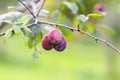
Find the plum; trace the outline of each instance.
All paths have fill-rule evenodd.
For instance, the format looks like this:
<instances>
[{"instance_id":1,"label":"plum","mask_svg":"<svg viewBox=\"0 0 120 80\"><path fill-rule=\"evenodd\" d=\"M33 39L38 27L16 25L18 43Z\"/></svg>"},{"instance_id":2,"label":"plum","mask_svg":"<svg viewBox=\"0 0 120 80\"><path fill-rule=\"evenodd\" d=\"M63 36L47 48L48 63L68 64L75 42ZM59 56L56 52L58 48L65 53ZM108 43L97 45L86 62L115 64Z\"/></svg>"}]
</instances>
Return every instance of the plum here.
<instances>
[{"instance_id":1,"label":"plum","mask_svg":"<svg viewBox=\"0 0 120 80\"><path fill-rule=\"evenodd\" d=\"M62 51L66 48L67 42L66 44L66 40L64 36L62 36L62 39L60 43L59 44L55 44L54 47L55 50L58 51Z\"/></svg>"},{"instance_id":2,"label":"plum","mask_svg":"<svg viewBox=\"0 0 120 80\"><path fill-rule=\"evenodd\" d=\"M48 33L49 37L48 37L51 43L54 44L59 44L61 42L62 38L62 32L59 30L57 29L53 29Z\"/></svg>"},{"instance_id":3,"label":"plum","mask_svg":"<svg viewBox=\"0 0 120 80\"><path fill-rule=\"evenodd\" d=\"M53 47L53 45L50 41L48 37L48 34L46 34L42 39L42 47L46 50L51 50Z\"/></svg>"}]
</instances>

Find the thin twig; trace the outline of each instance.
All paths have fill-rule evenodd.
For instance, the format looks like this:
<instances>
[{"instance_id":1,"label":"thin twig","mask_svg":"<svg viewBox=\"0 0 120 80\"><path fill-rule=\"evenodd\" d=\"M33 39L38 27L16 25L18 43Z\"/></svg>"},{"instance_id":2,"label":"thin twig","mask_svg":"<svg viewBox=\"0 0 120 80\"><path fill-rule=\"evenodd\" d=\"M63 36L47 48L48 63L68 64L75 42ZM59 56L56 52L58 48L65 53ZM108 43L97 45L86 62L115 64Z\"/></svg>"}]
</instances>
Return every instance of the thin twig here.
<instances>
[{"instance_id":1,"label":"thin twig","mask_svg":"<svg viewBox=\"0 0 120 80\"><path fill-rule=\"evenodd\" d=\"M29 2L29 3L31 6L32 10L35 16L37 12L37 7L35 2L31 1L33 2Z\"/></svg>"},{"instance_id":2,"label":"thin twig","mask_svg":"<svg viewBox=\"0 0 120 80\"><path fill-rule=\"evenodd\" d=\"M0 36L3 36L7 33L1 33Z\"/></svg>"},{"instance_id":3,"label":"thin twig","mask_svg":"<svg viewBox=\"0 0 120 80\"><path fill-rule=\"evenodd\" d=\"M26 8L35 19L36 17L32 11L25 3L20 0L18 0L25 8L26 6Z\"/></svg>"},{"instance_id":4,"label":"thin twig","mask_svg":"<svg viewBox=\"0 0 120 80\"><path fill-rule=\"evenodd\" d=\"M41 5L39 10L38 11L36 15L36 17L38 17L40 12L44 5L46 0L43 0L42 3L42 5Z\"/></svg>"},{"instance_id":5,"label":"thin twig","mask_svg":"<svg viewBox=\"0 0 120 80\"><path fill-rule=\"evenodd\" d=\"M36 17L33 28L34 30L34 48L36 52L37 50L37 46L36 48L37 43L36 45L36 39L37 29L38 19Z\"/></svg>"},{"instance_id":6,"label":"thin twig","mask_svg":"<svg viewBox=\"0 0 120 80\"><path fill-rule=\"evenodd\" d=\"M57 25L56 26L56 27L60 26L58 27L63 27L69 29L73 31L74 29L74 31L78 31L78 29L76 28L74 28L61 24L54 23L46 21L38 21L39 24L45 24L53 26Z\"/></svg>"}]
</instances>

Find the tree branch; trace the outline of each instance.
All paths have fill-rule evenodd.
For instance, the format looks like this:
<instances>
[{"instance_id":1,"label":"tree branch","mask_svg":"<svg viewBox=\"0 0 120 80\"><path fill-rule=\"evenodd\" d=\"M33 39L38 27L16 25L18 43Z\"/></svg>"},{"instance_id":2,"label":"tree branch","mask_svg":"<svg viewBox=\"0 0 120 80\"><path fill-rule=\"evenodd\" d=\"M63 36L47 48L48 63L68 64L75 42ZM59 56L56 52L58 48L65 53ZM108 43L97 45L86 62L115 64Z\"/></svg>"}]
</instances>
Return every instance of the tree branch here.
<instances>
[{"instance_id":1,"label":"tree branch","mask_svg":"<svg viewBox=\"0 0 120 80\"><path fill-rule=\"evenodd\" d=\"M86 35L89 37L90 37L96 41L98 41L108 46L120 54L120 49L119 49L113 45L109 42L103 39L97 37L93 35L88 32L83 31L79 29L79 25L78 28L75 28L61 24L53 23L54 22L42 21L37 21L36 19L35 23L27 25L26 25L28 28L36 26L38 24L44 24L58 27L63 27L73 31L76 31ZM7 33L3 33L1 34L0 35L1 36L3 36Z\"/></svg>"},{"instance_id":2,"label":"tree branch","mask_svg":"<svg viewBox=\"0 0 120 80\"><path fill-rule=\"evenodd\" d=\"M4 36L5 34L6 33L1 33L0 36Z\"/></svg>"},{"instance_id":3,"label":"tree branch","mask_svg":"<svg viewBox=\"0 0 120 80\"><path fill-rule=\"evenodd\" d=\"M38 17L40 12L44 5L46 0L42 0L42 5L41 5L39 10L38 11L36 15L36 17Z\"/></svg>"},{"instance_id":4,"label":"tree branch","mask_svg":"<svg viewBox=\"0 0 120 80\"><path fill-rule=\"evenodd\" d=\"M26 4L20 0L18 0L30 13L33 17L33 18L37 18L36 17L32 11L27 5L26 7Z\"/></svg>"},{"instance_id":5,"label":"tree branch","mask_svg":"<svg viewBox=\"0 0 120 80\"><path fill-rule=\"evenodd\" d=\"M96 41L102 42L104 44L108 46L120 54L120 50L116 47L107 41L103 39L101 39L97 37L96 37L93 35L87 32L83 31L79 29L79 25L78 28L74 28L61 24L54 23L45 21L40 21L37 23L42 24L52 25L50 26L56 25L58 27L63 27L69 29L73 31L76 31L86 35L92 38Z\"/></svg>"}]
</instances>

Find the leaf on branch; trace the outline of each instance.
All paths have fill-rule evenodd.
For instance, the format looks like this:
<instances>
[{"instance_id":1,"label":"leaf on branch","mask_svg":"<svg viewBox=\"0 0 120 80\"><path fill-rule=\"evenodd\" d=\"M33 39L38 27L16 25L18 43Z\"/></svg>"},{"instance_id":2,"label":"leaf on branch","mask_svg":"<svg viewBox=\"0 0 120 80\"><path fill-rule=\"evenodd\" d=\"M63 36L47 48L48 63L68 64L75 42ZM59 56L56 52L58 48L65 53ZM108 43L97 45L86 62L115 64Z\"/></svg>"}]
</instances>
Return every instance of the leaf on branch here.
<instances>
[{"instance_id":1,"label":"leaf on branch","mask_svg":"<svg viewBox=\"0 0 120 80\"><path fill-rule=\"evenodd\" d=\"M3 37L3 44L6 44L6 42L10 36L13 29L10 29L6 31L4 36Z\"/></svg>"},{"instance_id":2,"label":"leaf on branch","mask_svg":"<svg viewBox=\"0 0 120 80\"><path fill-rule=\"evenodd\" d=\"M116 33L116 31L108 26L103 24L103 25L100 26L100 29L108 33L115 35Z\"/></svg>"},{"instance_id":3,"label":"leaf on branch","mask_svg":"<svg viewBox=\"0 0 120 80\"><path fill-rule=\"evenodd\" d=\"M58 29L60 29L65 37L66 37L67 40L70 40L73 36L73 32L70 30L62 27L58 27Z\"/></svg>"},{"instance_id":4,"label":"leaf on branch","mask_svg":"<svg viewBox=\"0 0 120 80\"><path fill-rule=\"evenodd\" d=\"M29 22L30 20L30 18L26 16L22 16L20 20L19 19L18 23L25 24Z\"/></svg>"},{"instance_id":5,"label":"leaf on branch","mask_svg":"<svg viewBox=\"0 0 120 80\"><path fill-rule=\"evenodd\" d=\"M97 37L101 37L101 34L98 28L95 28L93 34L93 35Z\"/></svg>"},{"instance_id":6,"label":"leaf on branch","mask_svg":"<svg viewBox=\"0 0 120 80\"><path fill-rule=\"evenodd\" d=\"M27 42L28 48L30 49L34 47L34 40L33 39L29 39Z\"/></svg>"},{"instance_id":7,"label":"leaf on branch","mask_svg":"<svg viewBox=\"0 0 120 80\"><path fill-rule=\"evenodd\" d=\"M37 59L41 56L39 56L39 52L34 52L32 55L33 59Z\"/></svg>"},{"instance_id":8,"label":"leaf on branch","mask_svg":"<svg viewBox=\"0 0 120 80\"><path fill-rule=\"evenodd\" d=\"M93 13L86 15L91 18L103 18L105 15L101 13Z\"/></svg>"},{"instance_id":9,"label":"leaf on branch","mask_svg":"<svg viewBox=\"0 0 120 80\"><path fill-rule=\"evenodd\" d=\"M8 6L8 10L15 11L18 9L14 6Z\"/></svg>"},{"instance_id":10,"label":"leaf on branch","mask_svg":"<svg viewBox=\"0 0 120 80\"><path fill-rule=\"evenodd\" d=\"M20 26L15 25L12 27L15 32L15 34L21 34L22 32L20 28Z\"/></svg>"},{"instance_id":11,"label":"leaf on branch","mask_svg":"<svg viewBox=\"0 0 120 80\"><path fill-rule=\"evenodd\" d=\"M1 23L13 24L14 23L10 20L4 20L0 22Z\"/></svg>"},{"instance_id":12,"label":"leaf on branch","mask_svg":"<svg viewBox=\"0 0 120 80\"><path fill-rule=\"evenodd\" d=\"M9 29L12 27L13 23L11 20L4 20L0 22L0 33L4 33Z\"/></svg>"},{"instance_id":13,"label":"leaf on branch","mask_svg":"<svg viewBox=\"0 0 120 80\"><path fill-rule=\"evenodd\" d=\"M32 33L31 29L24 25L22 25L21 28L24 29L24 30L29 32Z\"/></svg>"},{"instance_id":14,"label":"leaf on branch","mask_svg":"<svg viewBox=\"0 0 120 80\"><path fill-rule=\"evenodd\" d=\"M80 29L84 31L85 31L89 28L88 27L86 22L82 22L80 25Z\"/></svg>"},{"instance_id":15,"label":"leaf on branch","mask_svg":"<svg viewBox=\"0 0 120 80\"><path fill-rule=\"evenodd\" d=\"M36 43L36 44L40 43L41 39L42 39L43 33L42 33L40 25L36 25L38 26L34 26L30 28L30 29L26 27L27 26L22 27L22 31L27 39L27 45L29 49L30 47L30 49L36 46L33 44ZM37 35L34 34L35 32L36 34ZM37 29L34 29L35 28Z\"/></svg>"},{"instance_id":16,"label":"leaf on branch","mask_svg":"<svg viewBox=\"0 0 120 80\"><path fill-rule=\"evenodd\" d=\"M58 20L59 19L59 15L60 11L58 10L54 10L50 15L50 17L56 20Z\"/></svg>"},{"instance_id":17,"label":"leaf on branch","mask_svg":"<svg viewBox=\"0 0 120 80\"><path fill-rule=\"evenodd\" d=\"M12 12L10 12L0 15L0 21L6 20L10 20L14 22L15 21L23 16L24 16L24 14L20 12L14 11Z\"/></svg>"},{"instance_id":18,"label":"leaf on branch","mask_svg":"<svg viewBox=\"0 0 120 80\"><path fill-rule=\"evenodd\" d=\"M82 0L76 0L76 4L78 5L79 11L81 13L85 13L86 12L86 8Z\"/></svg>"},{"instance_id":19,"label":"leaf on branch","mask_svg":"<svg viewBox=\"0 0 120 80\"><path fill-rule=\"evenodd\" d=\"M36 42L37 44L40 43L41 39L42 39L43 35L41 28L41 25L39 24L35 27L37 28L36 33Z\"/></svg>"},{"instance_id":20,"label":"leaf on branch","mask_svg":"<svg viewBox=\"0 0 120 80\"><path fill-rule=\"evenodd\" d=\"M93 33L93 32L95 28L95 26L92 22L88 21L87 24L89 32Z\"/></svg>"},{"instance_id":21,"label":"leaf on branch","mask_svg":"<svg viewBox=\"0 0 120 80\"><path fill-rule=\"evenodd\" d=\"M70 9L71 10L73 14L77 14L78 10L79 10L77 5L75 3L66 1L63 1L63 4L67 6L69 10Z\"/></svg>"},{"instance_id":22,"label":"leaf on branch","mask_svg":"<svg viewBox=\"0 0 120 80\"><path fill-rule=\"evenodd\" d=\"M61 11L57 10L53 11L50 17L54 19L54 21L53 22L62 24L69 25L70 25L70 21L67 16L64 15Z\"/></svg>"},{"instance_id":23,"label":"leaf on branch","mask_svg":"<svg viewBox=\"0 0 120 80\"><path fill-rule=\"evenodd\" d=\"M39 14L41 17L46 17L47 18L48 17L50 12L48 10L42 9Z\"/></svg>"}]
</instances>

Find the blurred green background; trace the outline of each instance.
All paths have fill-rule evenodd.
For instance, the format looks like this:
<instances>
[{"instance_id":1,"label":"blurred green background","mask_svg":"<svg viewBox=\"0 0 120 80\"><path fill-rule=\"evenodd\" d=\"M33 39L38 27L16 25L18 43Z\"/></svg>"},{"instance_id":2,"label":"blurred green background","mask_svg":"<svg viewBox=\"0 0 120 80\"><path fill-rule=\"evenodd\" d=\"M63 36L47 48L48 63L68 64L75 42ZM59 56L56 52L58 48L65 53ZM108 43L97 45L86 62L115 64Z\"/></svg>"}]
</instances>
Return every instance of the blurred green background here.
<instances>
[{"instance_id":1,"label":"blurred green background","mask_svg":"<svg viewBox=\"0 0 120 80\"><path fill-rule=\"evenodd\" d=\"M29 49L24 45L24 41L20 35L16 36L13 37L8 40L6 45L3 45L1 40L0 43L0 80L120 80L120 55L105 45L100 43L97 43L92 39L86 36L79 33L75 32L72 39L68 41L68 44L66 49L62 52L58 52L54 50L50 51L46 51L41 48L41 43L37 46L40 47L40 51L42 52L39 59L33 60L32 55L34 51L34 49ZM120 48L119 43L120 45L120 38L119 40L120 30L120 13L119 4L120 6L119 0L97 0L99 2L103 3L104 6L107 13L106 17L99 22L101 22L106 24L115 29L117 33L116 35L104 34L104 32L102 32L102 37L115 45ZM0 12L1 14L7 12L7 6L16 5L16 1L14 0L0 0ZM50 7L48 6L54 7L55 5L53 4L56 4L51 2L56 0L46 0L46 6ZM83 0L90 4L96 0L84 0Z\"/></svg>"}]
</instances>

